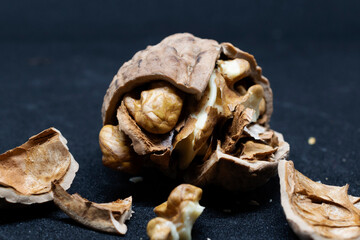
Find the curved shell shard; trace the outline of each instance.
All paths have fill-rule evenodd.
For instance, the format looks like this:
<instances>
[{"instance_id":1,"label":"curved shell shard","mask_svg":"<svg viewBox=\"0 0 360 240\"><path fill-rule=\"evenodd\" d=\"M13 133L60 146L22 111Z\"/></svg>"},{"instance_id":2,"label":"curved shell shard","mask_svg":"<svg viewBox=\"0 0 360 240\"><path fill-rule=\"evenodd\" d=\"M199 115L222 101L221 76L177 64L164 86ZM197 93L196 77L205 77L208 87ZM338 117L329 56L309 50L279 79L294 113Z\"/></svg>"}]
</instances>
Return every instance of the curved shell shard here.
<instances>
[{"instance_id":1,"label":"curved shell shard","mask_svg":"<svg viewBox=\"0 0 360 240\"><path fill-rule=\"evenodd\" d=\"M132 206L132 198L130 197L123 200L119 199L110 203L97 203L91 202L77 194L69 195L61 186L56 183L52 183L52 189L54 196L54 203L69 216L76 221L90 228L104 232L115 233L123 235L127 232L127 227L125 224L126 220L130 219L132 212L131 208Z\"/></svg>"},{"instance_id":2,"label":"curved shell shard","mask_svg":"<svg viewBox=\"0 0 360 240\"><path fill-rule=\"evenodd\" d=\"M0 155L0 197L6 198L7 202L28 204L39 203L52 200L51 185L51 181L59 181L59 184L66 189L69 188L79 167L78 163L74 159L68 149L66 140L56 128L50 128L30 138L27 142L20 146L5 153Z\"/></svg>"},{"instance_id":3,"label":"curved shell shard","mask_svg":"<svg viewBox=\"0 0 360 240\"><path fill-rule=\"evenodd\" d=\"M317 182L311 180L296 170L292 161L280 161L279 166L279 175L281 187L281 203L287 219L291 227L298 236L303 239L360 239L360 210L358 207L359 197L348 196L348 185L341 187L327 185Z\"/></svg>"}]
</instances>

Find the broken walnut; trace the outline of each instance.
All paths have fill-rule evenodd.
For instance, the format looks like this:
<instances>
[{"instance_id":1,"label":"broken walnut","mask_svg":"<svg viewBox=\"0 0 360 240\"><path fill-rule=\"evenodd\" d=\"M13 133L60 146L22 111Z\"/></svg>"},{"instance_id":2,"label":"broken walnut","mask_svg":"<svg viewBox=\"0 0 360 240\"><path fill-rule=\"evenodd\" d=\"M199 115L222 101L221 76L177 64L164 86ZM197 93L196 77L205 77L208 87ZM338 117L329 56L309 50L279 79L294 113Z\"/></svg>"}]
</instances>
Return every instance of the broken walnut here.
<instances>
[{"instance_id":1,"label":"broken walnut","mask_svg":"<svg viewBox=\"0 0 360 240\"><path fill-rule=\"evenodd\" d=\"M341 187L327 185L317 182L311 180L296 170L292 161L286 161L284 160L279 162L279 175L281 187L281 203L287 219L294 232L302 239L313 239L317 240L332 239L360 239L360 208L355 206L360 203L360 198L348 195L348 185Z\"/></svg>"},{"instance_id":2,"label":"broken walnut","mask_svg":"<svg viewBox=\"0 0 360 240\"><path fill-rule=\"evenodd\" d=\"M200 188L187 184L181 184L172 191L167 201L155 208L154 211L158 217L150 220L147 226L147 232L150 239L155 240L177 240L175 239L187 240L191 239L191 233L192 227L196 220L201 214L204 209L205 208L199 205L199 200L201 199L202 191Z\"/></svg>"},{"instance_id":3,"label":"broken walnut","mask_svg":"<svg viewBox=\"0 0 360 240\"><path fill-rule=\"evenodd\" d=\"M0 198L5 198L8 202L25 204L40 203L52 200L51 185L51 181L58 181L63 188L68 189L72 182L79 167L78 163L74 159L67 146L67 141L57 129L53 128L49 128L36 135L31 137L27 142L20 146L6 152L0 155Z\"/></svg>"},{"instance_id":4,"label":"broken walnut","mask_svg":"<svg viewBox=\"0 0 360 240\"><path fill-rule=\"evenodd\" d=\"M182 177L195 184L210 184L225 185L225 181L215 176L215 172L210 170L215 168L224 173L230 171L234 179L225 179L233 182L241 176L244 181L225 187L234 190L247 190L263 184L272 176L276 174L278 161L287 157L289 146L281 137L269 128L269 123L272 112L272 93L269 82L263 75L253 56L236 48L230 43L220 44L213 40L196 38L189 33L171 35L159 43L135 54L131 60L123 64L111 83L104 98L102 113L104 126L100 133L100 142L103 153L103 161L105 165L129 172L133 167L156 167L168 175ZM249 135L249 129L256 124L261 132ZM257 174L253 174L251 166L256 165ZM230 161L216 160L221 154L221 159L231 159ZM101 137L105 131L109 136ZM205 181L201 176L206 176L209 180ZM143 164L137 164L140 158ZM114 126L110 132L109 126ZM235 165L231 170L230 165Z\"/></svg>"}]
</instances>

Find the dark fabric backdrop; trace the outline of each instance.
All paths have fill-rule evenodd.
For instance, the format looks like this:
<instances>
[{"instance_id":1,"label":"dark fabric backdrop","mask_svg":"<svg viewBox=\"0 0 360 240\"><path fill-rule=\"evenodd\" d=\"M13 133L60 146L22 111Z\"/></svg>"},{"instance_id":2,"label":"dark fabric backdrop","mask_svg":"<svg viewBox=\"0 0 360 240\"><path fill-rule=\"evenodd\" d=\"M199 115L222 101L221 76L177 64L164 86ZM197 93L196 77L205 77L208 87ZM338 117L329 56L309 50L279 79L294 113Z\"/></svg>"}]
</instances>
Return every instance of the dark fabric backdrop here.
<instances>
[{"instance_id":1,"label":"dark fabric backdrop","mask_svg":"<svg viewBox=\"0 0 360 240\"><path fill-rule=\"evenodd\" d=\"M178 32L190 32L197 36L231 42L236 46L255 55L264 75L269 78L274 94L274 112L271 123L272 128L282 133L291 146L290 158L294 161L297 169L314 180L328 184L339 185L350 184L349 194L360 196L360 157L359 96L358 92L360 75L360 21L358 15L360 5L358 1L153 1L84 1L24 1L2 0L0 7L0 153L22 144L31 136L51 126L58 128L67 139L70 150L81 166L69 192L77 192L92 201L105 202L133 195L135 216L128 222L129 231L122 239L146 239L146 223L156 215L152 211L153 207L165 201L169 193L179 182L167 179L153 171L143 175L145 181L135 184L128 182L129 176L103 167L98 142L98 133L102 126L100 112L104 94L118 68L136 52L159 41L167 35ZM214 188L205 188L202 203L206 208L194 226L193 239L296 239L286 220L281 208L278 178L274 177L266 185L255 191L244 193L230 193ZM92 231L76 223L50 203L16 209L0 209L0 239L114 239L118 236ZM306 141L312 136L317 138L316 144L311 146ZM258 206L249 204L250 200L258 201Z\"/></svg>"}]
</instances>

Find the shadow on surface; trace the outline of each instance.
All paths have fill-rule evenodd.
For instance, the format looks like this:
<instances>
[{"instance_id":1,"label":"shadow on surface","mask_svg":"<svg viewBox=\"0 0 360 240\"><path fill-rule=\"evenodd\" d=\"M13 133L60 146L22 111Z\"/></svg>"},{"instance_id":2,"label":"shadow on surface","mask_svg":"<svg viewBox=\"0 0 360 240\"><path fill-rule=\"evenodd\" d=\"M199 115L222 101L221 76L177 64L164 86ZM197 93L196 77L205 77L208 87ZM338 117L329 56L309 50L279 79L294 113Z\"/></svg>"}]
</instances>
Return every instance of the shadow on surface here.
<instances>
[{"instance_id":1,"label":"shadow on surface","mask_svg":"<svg viewBox=\"0 0 360 240\"><path fill-rule=\"evenodd\" d=\"M7 224L14 223L22 221L27 221L35 219L40 218L50 217L53 212L57 210L57 207L53 204L52 200L51 202L48 202L40 204L27 205L15 204L7 203L6 206L4 204L0 209L0 224Z\"/></svg>"}]
</instances>

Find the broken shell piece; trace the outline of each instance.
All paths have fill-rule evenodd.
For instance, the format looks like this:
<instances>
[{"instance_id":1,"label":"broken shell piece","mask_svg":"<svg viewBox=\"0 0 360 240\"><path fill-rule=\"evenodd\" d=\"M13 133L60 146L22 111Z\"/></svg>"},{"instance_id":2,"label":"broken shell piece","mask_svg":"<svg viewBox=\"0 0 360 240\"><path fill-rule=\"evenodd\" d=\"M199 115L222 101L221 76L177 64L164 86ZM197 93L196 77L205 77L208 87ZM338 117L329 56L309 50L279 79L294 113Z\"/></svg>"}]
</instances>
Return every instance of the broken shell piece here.
<instances>
[{"instance_id":1,"label":"broken shell piece","mask_svg":"<svg viewBox=\"0 0 360 240\"><path fill-rule=\"evenodd\" d=\"M359 198L347 195L348 185L341 187L326 185L311 180L296 170L292 161L280 161L278 169L281 188L281 203L287 219L294 232L302 239L313 239L317 240L334 239L360 239L360 210L353 204L357 204Z\"/></svg>"},{"instance_id":2,"label":"broken shell piece","mask_svg":"<svg viewBox=\"0 0 360 240\"><path fill-rule=\"evenodd\" d=\"M147 232L150 239L182 239L186 240L191 239L191 233L192 227L197 218L199 217L204 209L205 208L199 205L199 200L201 199L202 191L200 188L187 184L181 184L172 191L167 201L155 208L154 211L158 217L153 219L148 223Z\"/></svg>"},{"instance_id":3,"label":"broken shell piece","mask_svg":"<svg viewBox=\"0 0 360 240\"><path fill-rule=\"evenodd\" d=\"M254 56L235 47L230 43L221 43L221 49L223 53L227 58L234 59L243 59L249 62L250 66L251 72L248 76L254 83L254 84L258 84L262 86L264 93L264 98L266 106L264 111L262 108L263 114L259 118L257 122L260 124L267 124L270 120L271 115L273 111L273 96L268 79L262 75L262 70L260 66L258 66ZM233 81L232 84L236 84L236 81ZM230 86L231 90L235 86Z\"/></svg>"},{"instance_id":4,"label":"broken shell piece","mask_svg":"<svg viewBox=\"0 0 360 240\"><path fill-rule=\"evenodd\" d=\"M184 127L175 138L174 147L174 152L180 153L179 162L179 168L184 169L188 166L195 157L211 135L219 117L223 110L223 106L218 102L221 101L218 90L217 78L220 76L214 72L213 72L210 78L208 87L207 88L199 103L198 108L194 113L191 113L189 118Z\"/></svg>"},{"instance_id":5,"label":"broken shell piece","mask_svg":"<svg viewBox=\"0 0 360 240\"><path fill-rule=\"evenodd\" d=\"M132 198L130 197L123 200L119 199L113 202L100 204L88 201L77 194L70 195L59 185L53 182L52 189L54 196L54 203L71 218L80 223L88 227L96 230L124 235L127 231L127 226L125 225L125 221L130 219L132 215Z\"/></svg>"},{"instance_id":6,"label":"broken shell piece","mask_svg":"<svg viewBox=\"0 0 360 240\"><path fill-rule=\"evenodd\" d=\"M53 198L51 191L51 182L57 180L63 188L68 189L72 182L79 167L78 163L74 159L67 146L67 141L56 128L50 128L30 138L27 142L20 146L6 152L0 155L0 198L5 198L8 202L25 204L40 203L52 200Z\"/></svg>"},{"instance_id":7,"label":"broken shell piece","mask_svg":"<svg viewBox=\"0 0 360 240\"><path fill-rule=\"evenodd\" d=\"M269 158L270 155L277 151L277 148L274 148L268 145L261 143L257 143L251 140L242 145L244 146L243 149L242 158L246 158L250 160L256 160L265 159Z\"/></svg>"},{"instance_id":8,"label":"broken shell piece","mask_svg":"<svg viewBox=\"0 0 360 240\"><path fill-rule=\"evenodd\" d=\"M244 109L242 105L238 105L235 110L234 117L230 126L228 132L225 137L225 141L222 143L222 147L226 153L230 153L234 151L237 143L242 136L245 127L249 124L250 124L255 113L255 110L254 110L250 108L246 108Z\"/></svg>"},{"instance_id":9,"label":"broken shell piece","mask_svg":"<svg viewBox=\"0 0 360 240\"><path fill-rule=\"evenodd\" d=\"M254 124L244 127L244 132L256 140L261 140L262 138L261 139L260 135L265 133L266 132L266 128L258 124Z\"/></svg>"},{"instance_id":10,"label":"broken shell piece","mask_svg":"<svg viewBox=\"0 0 360 240\"><path fill-rule=\"evenodd\" d=\"M197 155L201 153L202 148L206 145L206 142L211 135L216 123L218 113L216 109L212 107L208 107L206 110L206 120L204 121L200 118L191 118L186 122L185 126L177 136L174 143L174 153L178 155L178 164L180 169L186 169L192 161Z\"/></svg>"},{"instance_id":11,"label":"broken shell piece","mask_svg":"<svg viewBox=\"0 0 360 240\"><path fill-rule=\"evenodd\" d=\"M246 156L236 157L232 155L224 153L224 151L220 146L219 142L217 148L207 161L200 165L195 165L190 166L185 176L185 180L190 183L199 186L204 186L210 184L218 185L231 191L240 190L245 191L254 189L264 184L272 177L276 175L277 169L278 161L287 158L289 151L289 144L285 142L281 134L276 132L275 133L279 140L279 145L277 151L264 161L256 158L251 160Z\"/></svg>"},{"instance_id":12,"label":"broken shell piece","mask_svg":"<svg viewBox=\"0 0 360 240\"><path fill-rule=\"evenodd\" d=\"M117 113L117 117L120 124L119 125L120 130L126 134L131 140L135 152L140 155L143 155L154 152L163 152L171 148L172 134L171 132L167 134L157 135L149 133L143 132L136 122L131 118L127 109L123 101L118 109Z\"/></svg>"},{"instance_id":13,"label":"broken shell piece","mask_svg":"<svg viewBox=\"0 0 360 240\"><path fill-rule=\"evenodd\" d=\"M250 87L246 95L244 95L242 101L237 104L235 108L234 117L230 126L228 132L225 137L225 140L222 146L226 153L230 153L234 151L237 143L242 136L245 127L252 122L256 122L259 116L259 105L261 101L263 94L263 90L261 85L255 85Z\"/></svg>"}]
</instances>

